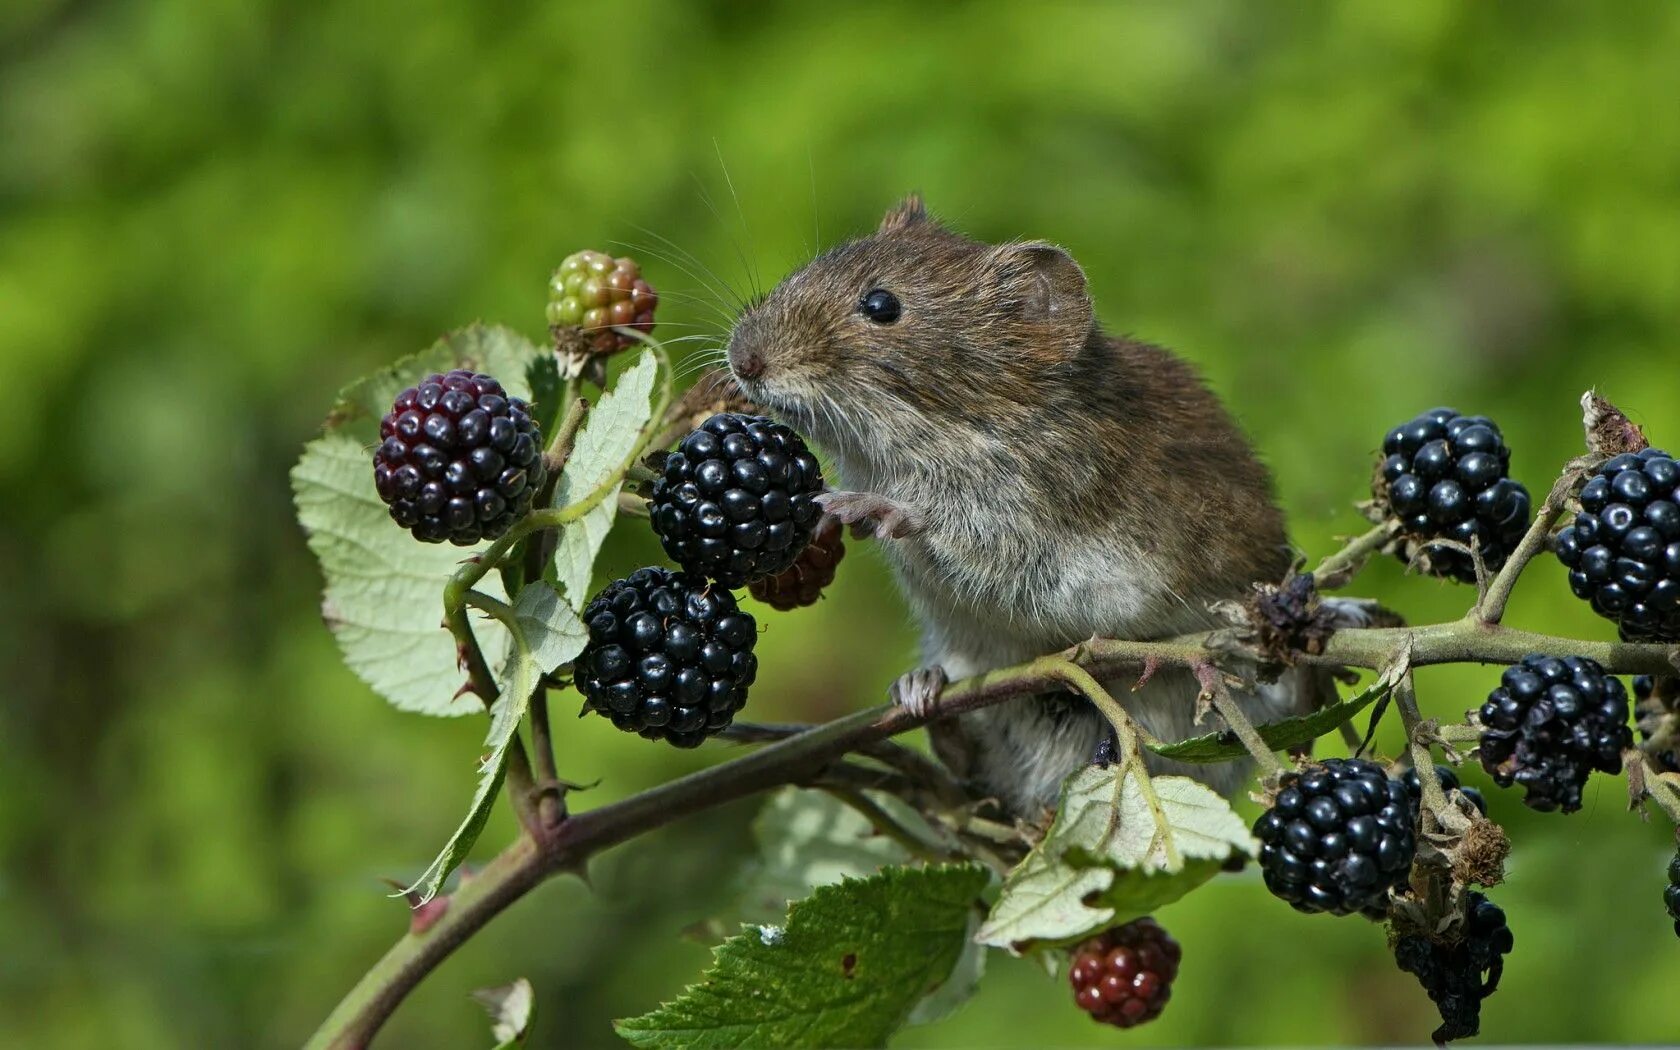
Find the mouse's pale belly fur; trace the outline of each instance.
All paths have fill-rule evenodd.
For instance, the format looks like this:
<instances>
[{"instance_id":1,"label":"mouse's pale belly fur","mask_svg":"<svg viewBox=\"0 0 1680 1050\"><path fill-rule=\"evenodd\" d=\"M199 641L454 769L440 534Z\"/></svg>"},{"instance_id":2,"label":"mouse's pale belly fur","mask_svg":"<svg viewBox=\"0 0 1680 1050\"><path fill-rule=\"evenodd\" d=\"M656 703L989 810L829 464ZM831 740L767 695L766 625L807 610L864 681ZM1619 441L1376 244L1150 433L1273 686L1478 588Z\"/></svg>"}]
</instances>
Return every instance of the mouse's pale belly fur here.
<instances>
[{"instance_id":1,"label":"mouse's pale belly fur","mask_svg":"<svg viewBox=\"0 0 1680 1050\"><path fill-rule=\"evenodd\" d=\"M952 681L1059 650L1094 636L1136 640L1158 639L1220 626L1205 604L1174 593L1149 553L1116 532L1098 536L1049 535L1045 517L1028 510L1029 493L995 485L984 492L922 491L902 478L854 476L840 463L848 487L865 487L917 506L965 508L958 519L935 515L918 535L880 543L923 630L922 662L943 667ZM1094 706L1063 693L1012 700L962 716L963 735L970 741L971 779L1013 811L1027 816L1054 804L1063 779L1090 761L1108 726ZM1214 726L1193 724L1199 686L1188 670L1163 668L1135 693L1136 674L1102 683L1156 737L1173 740L1213 731ZM1301 708L1304 679L1291 672L1275 684L1236 697L1251 719L1269 720ZM1193 775L1226 795L1236 790L1250 772L1246 764L1189 765L1156 759L1153 770Z\"/></svg>"}]
</instances>

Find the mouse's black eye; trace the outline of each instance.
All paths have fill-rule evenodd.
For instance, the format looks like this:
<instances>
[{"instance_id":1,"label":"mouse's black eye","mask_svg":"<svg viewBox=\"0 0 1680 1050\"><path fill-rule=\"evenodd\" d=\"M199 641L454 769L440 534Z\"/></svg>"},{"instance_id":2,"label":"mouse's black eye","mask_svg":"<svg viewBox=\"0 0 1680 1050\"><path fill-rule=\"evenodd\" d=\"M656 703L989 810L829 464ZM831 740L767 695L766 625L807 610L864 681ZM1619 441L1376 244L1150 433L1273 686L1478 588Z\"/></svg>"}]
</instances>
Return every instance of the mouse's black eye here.
<instances>
[{"instance_id":1,"label":"mouse's black eye","mask_svg":"<svg viewBox=\"0 0 1680 1050\"><path fill-rule=\"evenodd\" d=\"M897 297L892 293L884 289L874 289L866 294L859 303L859 311L871 321L880 324L889 324L895 322L900 316L901 306Z\"/></svg>"}]
</instances>

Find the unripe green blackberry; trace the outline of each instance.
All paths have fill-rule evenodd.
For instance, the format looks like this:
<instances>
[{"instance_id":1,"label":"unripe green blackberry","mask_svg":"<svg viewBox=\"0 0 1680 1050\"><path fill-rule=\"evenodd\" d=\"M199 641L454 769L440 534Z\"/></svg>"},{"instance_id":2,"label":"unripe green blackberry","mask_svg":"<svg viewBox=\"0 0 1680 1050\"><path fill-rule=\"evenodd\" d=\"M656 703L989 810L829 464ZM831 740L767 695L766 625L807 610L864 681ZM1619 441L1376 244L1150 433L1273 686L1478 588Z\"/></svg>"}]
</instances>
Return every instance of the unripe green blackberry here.
<instances>
[{"instance_id":1,"label":"unripe green blackberry","mask_svg":"<svg viewBox=\"0 0 1680 1050\"><path fill-rule=\"evenodd\" d=\"M547 315L550 326L557 331L576 331L587 348L597 354L607 354L629 347L635 340L613 331L613 326L629 327L645 334L652 331L658 298L633 259L584 249L565 258L551 279Z\"/></svg>"},{"instance_id":2,"label":"unripe green blackberry","mask_svg":"<svg viewBox=\"0 0 1680 1050\"><path fill-rule=\"evenodd\" d=\"M443 374L433 374L399 394L380 426L381 443L374 452L375 488L396 522L424 542L452 542L466 546L498 537L528 512L546 477L540 432L524 401L509 397L493 377L459 369Z\"/></svg>"},{"instance_id":3,"label":"unripe green blackberry","mask_svg":"<svg viewBox=\"0 0 1680 1050\"><path fill-rule=\"evenodd\" d=\"M1182 956L1180 945L1151 918L1146 917L1109 930L1079 945L1072 954L1069 975L1077 1005L1098 1021L1125 1029L1156 1019L1169 1001Z\"/></svg>"},{"instance_id":4,"label":"unripe green blackberry","mask_svg":"<svg viewBox=\"0 0 1680 1050\"><path fill-rule=\"evenodd\" d=\"M649 508L652 525L667 554L687 571L732 589L786 569L809 543L821 510L814 497L825 487L819 465L797 433L768 418L721 413L711 417L667 455L652 487Z\"/></svg>"},{"instance_id":5,"label":"unripe green blackberry","mask_svg":"<svg viewBox=\"0 0 1680 1050\"><path fill-rule=\"evenodd\" d=\"M707 585L703 580L657 567L647 567L604 588L587 606L583 615L590 641L574 663L577 684L589 709L608 717L617 728L690 748L730 724L756 676L756 625L751 614L741 611L727 589Z\"/></svg>"}]
</instances>

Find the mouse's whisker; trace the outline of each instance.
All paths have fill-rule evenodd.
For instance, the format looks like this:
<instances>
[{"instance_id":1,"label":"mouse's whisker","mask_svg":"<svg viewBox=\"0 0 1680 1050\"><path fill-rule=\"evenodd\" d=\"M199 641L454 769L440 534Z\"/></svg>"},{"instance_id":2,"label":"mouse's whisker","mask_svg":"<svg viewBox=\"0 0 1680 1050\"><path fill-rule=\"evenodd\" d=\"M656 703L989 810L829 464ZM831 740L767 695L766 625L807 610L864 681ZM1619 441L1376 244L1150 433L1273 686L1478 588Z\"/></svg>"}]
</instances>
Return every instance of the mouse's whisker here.
<instances>
[{"instance_id":1,"label":"mouse's whisker","mask_svg":"<svg viewBox=\"0 0 1680 1050\"><path fill-rule=\"evenodd\" d=\"M693 253L662 234L648 228L633 224L633 228L657 242L658 246L644 245L643 250L663 253L661 257L672 265L679 267L716 294L721 302L738 310L745 305L745 297L713 267L706 263Z\"/></svg>"},{"instance_id":2,"label":"mouse's whisker","mask_svg":"<svg viewBox=\"0 0 1680 1050\"><path fill-rule=\"evenodd\" d=\"M736 311L729 302L736 296L733 290L715 283L716 278L698 271L680 258L652 245L618 241L612 243L665 264L679 271L700 286L699 290L705 294L688 293L679 290L661 291L660 295L682 299L708 308L727 324L733 325Z\"/></svg>"}]
</instances>

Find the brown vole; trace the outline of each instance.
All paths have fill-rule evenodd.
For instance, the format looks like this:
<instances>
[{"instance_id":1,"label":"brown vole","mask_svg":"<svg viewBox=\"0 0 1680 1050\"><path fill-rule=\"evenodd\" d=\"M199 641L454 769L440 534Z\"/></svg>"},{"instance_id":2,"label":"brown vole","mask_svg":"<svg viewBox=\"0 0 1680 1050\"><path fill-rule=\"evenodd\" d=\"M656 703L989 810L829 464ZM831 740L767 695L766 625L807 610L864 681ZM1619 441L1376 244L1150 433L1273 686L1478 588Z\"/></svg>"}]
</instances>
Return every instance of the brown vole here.
<instances>
[{"instance_id":1,"label":"brown vole","mask_svg":"<svg viewBox=\"0 0 1680 1050\"><path fill-rule=\"evenodd\" d=\"M1043 241L982 244L944 228L912 197L887 214L875 233L830 250L790 276L740 317L728 343L731 370L749 397L813 438L829 454L846 489L822 497L828 511L879 536L923 632L923 668L900 679L892 693L899 702L925 710L945 681L1033 658L1094 636L1148 640L1214 627L1210 603L1246 595L1252 582L1281 580L1291 559L1268 475L1232 418L1186 363L1162 348L1105 334L1096 323L1083 271L1067 252ZM1061 780L1092 757L1108 730L1089 703L1061 694L1008 702L960 718L968 776L1018 814L1035 813L1054 802ZM1152 732L1169 740L1191 735L1197 685L1187 671L1162 671L1134 694L1129 681L1109 683L1116 697ZM1268 718L1300 706L1302 689L1288 678L1239 699L1253 716ZM1244 772L1227 764L1187 770L1229 792Z\"/></svg>"}]
</instances>

